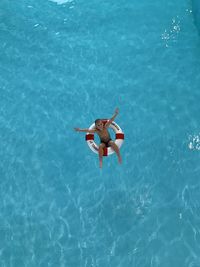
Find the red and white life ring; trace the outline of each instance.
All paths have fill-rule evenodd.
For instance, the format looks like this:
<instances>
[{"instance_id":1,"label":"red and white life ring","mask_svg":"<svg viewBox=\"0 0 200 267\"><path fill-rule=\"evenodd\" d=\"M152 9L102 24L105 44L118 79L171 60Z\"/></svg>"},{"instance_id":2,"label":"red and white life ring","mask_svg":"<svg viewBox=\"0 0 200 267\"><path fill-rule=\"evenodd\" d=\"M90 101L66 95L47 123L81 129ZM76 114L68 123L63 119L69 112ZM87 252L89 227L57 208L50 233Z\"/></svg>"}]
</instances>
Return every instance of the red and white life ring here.
<instances>
[{"instance_id":1,"label":"red and white life ring","mask_svg":"<svg viewBox=\"0 0 200 267\"><path fill-rule=\"evenodd\" d=\"M115 134L115 143L118 147L119 148L121 147L124 141L124 134L122 130L119 126L118 124L113 121L109 126L109 128L111 128L114 130ZM98 154L99 147L94 141L94 134L88 133L87 133L85 137L85 141L86 140L89 147L93 152ZM103 156L107 156L113 154L114 152L114 150L110 147L105 147ZM95 123L93 123L89 128L89 130L94 129L95 127ZM107 119L102 119L103 124L105 125L105 123L109 120Z\"/></svg>"}]
</instances>

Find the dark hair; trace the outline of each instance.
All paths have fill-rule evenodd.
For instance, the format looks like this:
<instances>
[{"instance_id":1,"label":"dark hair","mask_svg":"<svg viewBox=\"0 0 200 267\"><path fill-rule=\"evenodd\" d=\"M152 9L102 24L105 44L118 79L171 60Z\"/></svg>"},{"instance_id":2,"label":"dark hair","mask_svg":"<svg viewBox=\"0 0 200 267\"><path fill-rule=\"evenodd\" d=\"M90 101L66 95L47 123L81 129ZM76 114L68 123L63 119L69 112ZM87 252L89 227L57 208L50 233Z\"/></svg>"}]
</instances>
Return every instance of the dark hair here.
<instances>
[{"instance_id":1,"label":"dark hair","mask_svg":"<svg viewBox=\"0 0 200 267\"><path fill-rule=\"evenodd\" d=\"M96 119L95 121L95 125L96 124L100 121L102 120L100 119Z\"/></svg>"}]
</instances>

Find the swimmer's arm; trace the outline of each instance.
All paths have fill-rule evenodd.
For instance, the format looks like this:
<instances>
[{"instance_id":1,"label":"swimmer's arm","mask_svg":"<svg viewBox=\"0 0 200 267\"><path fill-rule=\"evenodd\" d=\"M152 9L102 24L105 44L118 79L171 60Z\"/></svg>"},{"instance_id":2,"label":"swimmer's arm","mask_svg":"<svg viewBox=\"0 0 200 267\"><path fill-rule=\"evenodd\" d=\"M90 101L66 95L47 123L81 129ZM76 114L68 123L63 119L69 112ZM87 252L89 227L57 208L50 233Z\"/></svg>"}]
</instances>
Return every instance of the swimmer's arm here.
<instances>
[{"instance_id":1,"label":"swimmer's arm","mask_svg":"<svg viewBox=\"0 0 200 267\"><path fill-rule=\"evenodd\" d=\"M96 132L96 129L86 129L74 128L75 131L81 132L94 133Z\"/></svg>"},{"instance_id":2,"label":"swimmer's arm","mask_svg":"<svg viewBox=\"0 0 200 267\"><path fill-rule=\"evenodd\" d=\"M112 119L108 119L110 120L105 124L105 127L109 127L109 125L113 122L115 118L118 114L119 113L119 109L117 108L116 107L115 114L110 118Z\"/></svg>"}]
</instances>

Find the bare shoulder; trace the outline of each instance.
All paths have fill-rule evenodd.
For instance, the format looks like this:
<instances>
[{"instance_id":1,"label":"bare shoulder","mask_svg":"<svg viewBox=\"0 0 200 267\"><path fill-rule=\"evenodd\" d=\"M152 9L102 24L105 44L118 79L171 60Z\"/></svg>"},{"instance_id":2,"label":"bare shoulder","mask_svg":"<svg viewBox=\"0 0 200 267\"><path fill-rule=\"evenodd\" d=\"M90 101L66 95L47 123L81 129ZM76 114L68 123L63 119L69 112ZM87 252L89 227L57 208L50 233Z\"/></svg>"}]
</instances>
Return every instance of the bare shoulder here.
<instances>
[{"instance_id":1,"label":"bare shoulder","mask_svg":"<svg viewBox=\"0 0 200 267\"><path fill-rule=\"evenodd\" d=\"M104 127L104 131L108 132L108 126L106 124Z\"/></svg>"}]
</instances>

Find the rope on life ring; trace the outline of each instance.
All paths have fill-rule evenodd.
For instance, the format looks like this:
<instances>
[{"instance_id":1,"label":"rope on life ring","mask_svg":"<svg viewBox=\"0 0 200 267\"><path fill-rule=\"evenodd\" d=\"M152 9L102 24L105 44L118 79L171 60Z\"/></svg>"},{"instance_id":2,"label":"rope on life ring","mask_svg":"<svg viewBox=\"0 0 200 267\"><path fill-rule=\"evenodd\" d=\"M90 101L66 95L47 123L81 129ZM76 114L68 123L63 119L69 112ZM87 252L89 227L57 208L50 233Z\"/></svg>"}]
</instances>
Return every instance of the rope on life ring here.
<instances>
[{"instance_id":1,"label":"rope on life ring","mask_svg":"<svg viewBox=\"0 0 200 267\"><path fill-rule=\"evenodd\" d=\"M119 148L121 147L124 141L124 134L122 130L119 126L118 124L113 121L109 126L109 128L113 129L115 133L115 143L118 147ZM98 154L99 147L94 141L94 135L95 134L87 133L85 137L85 141L86 140L89 147L94 153ZM104 147L104 152L103 156L107 156L113 154L114 152L114 150L110 147ZM95 128L95 123L93 123L89 128L89 130L91 130ZM108 120L109 119L102 119L103 124L105 125Z\"/></svg>"}]
</instances>

